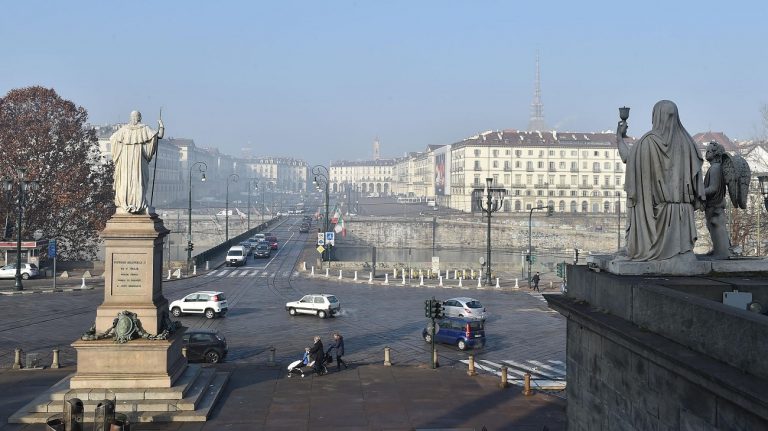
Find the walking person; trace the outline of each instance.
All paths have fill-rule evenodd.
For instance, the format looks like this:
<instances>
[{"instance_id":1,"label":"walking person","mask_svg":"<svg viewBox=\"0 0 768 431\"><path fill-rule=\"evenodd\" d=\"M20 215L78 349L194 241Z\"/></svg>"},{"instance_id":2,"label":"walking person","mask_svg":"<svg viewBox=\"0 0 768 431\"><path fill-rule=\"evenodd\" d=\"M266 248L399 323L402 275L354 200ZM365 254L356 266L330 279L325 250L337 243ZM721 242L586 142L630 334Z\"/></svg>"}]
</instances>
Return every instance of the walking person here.
<instances>
[{"instance_id":1,"label":"walking person","mask_svg":"<svg viewBox=\"0 0 768 431\"><path fill-rule=\"evenodd\" d=\"M539 284L540 280L539 272L536 272L534 276L532 277L533 285L533 289L534 291L538 291L540 292L539 288Z\"/></svg>"},{"instance_id":2,"label":"walking person","mask_svg":"<svg viewBox=\"0 0 768 431\"><path fill-rule=\"evenodd\" d=\"M318 376L323 374L324 349L320 336L314 336L314 343L309 351L311 362L313 369Z\"/></svg>"},{"instance_id":3,"label":"walking person","mask_svg":"<svg viewBox=\"0 0 768 431\"><path fill-rule=\"evenodd\" d=\"M335 348L335 355L337 367L337 371L340 371L342 364L346 370L349 366L343 361L342 357L344 354L344 342L343 337L340 333L336 332L333 334L334 344L330 346L327 352L329 354Z\"/></svg>"}]
</instances>

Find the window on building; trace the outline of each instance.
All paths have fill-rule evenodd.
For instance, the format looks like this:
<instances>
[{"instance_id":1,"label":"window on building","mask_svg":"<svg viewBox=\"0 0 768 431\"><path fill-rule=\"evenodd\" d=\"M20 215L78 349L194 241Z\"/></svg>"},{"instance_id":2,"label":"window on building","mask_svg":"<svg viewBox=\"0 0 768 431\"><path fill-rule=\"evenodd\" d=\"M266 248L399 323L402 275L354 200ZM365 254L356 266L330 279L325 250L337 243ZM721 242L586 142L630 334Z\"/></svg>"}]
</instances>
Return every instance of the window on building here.
<instances>
[{"instance_id":1,"label":"window on building","mask_svg":"<svg viewBox=\"0 0 768 431\"><path fill-rule=\"evenodd\" d=\"M475 186L479 186L480 184L480 179L479 175L475 175L474 178L474 184Z\"/></svg>"},{"instance_id":2,"label":"window on building","mask_svg":"<svg viewBox=\"0 0 768 431\"><path fill-rule=\"evenodd\" d=\"M511 175L509 174L505 174L504 177L504 185L510 185L510 181Z\"/></svg>"},{"instance_id":3,"label":"window on building","mask_svg":"<svg viewBox=\"0 0 768 431\"><path fill-rule=\"evenodd\" d=\"M543 190L539 190L541 189L537 190L537 196L542 196L543 194Z\"/></svg>"},{"instance_id":4,"label":"window on building","mask_svg":"<svg viewBox=\"0 0 768 431\"><path fill-rule=\"evenodd\" d=\"M588 186L588 175L587 177L586 175L582 177L582 185L584 186Z\"/></svg>"},{"instance_id":5,"label":"window on building","mask_svg":"<svg viewBox=\"0 0 768 431\"><path fill-rule=\"evenodd\" d=\"M538 175L537 178L537 185L542 185L544 182L544 175Z\"/></svg>"},{"instance_id":6,"label":"window on building","mask_svg":"<svg viewBox=\"0 0 768 431\"><path fill-rule=\"evenodd\" d=\"M518 169L522 166L521 165L520 161L515 161L515 168L519 168Z\"/></svg>"},{"instance_id":7,"label":"window on building","mask_svg":"<svg viewBox=\"0 0 768 431\"><path fill-rule=\"evenodd\" d=\"M521 184L521 174L515 174L515 184Z\"/></svg>"},{"instance_id":8,"label":"window on building","mask_svg":"<svg viewBox=\"0 0 768 431\"><path fill-rule=\"evenodd\" d=\"M605 162L603 165L604 169L607 171L611 169L611 163L609 162Z\"/></svg>"},{"instance_id":9,"label":"window on building","mask_svg":"<svg viewBox=\"0 0 768 431\"><path fill-rule=\"evenodd\" d=\"M598 186L599 185L599 181L600 177L598 175L594 175L596 176L593 176L593 184L594 186Z\"/></svg>"},{"instance_id":10,"label":"window on building","mask_svg":"<svg viewBox=\"0 0 768 431\"><path fill-rule=\"evenodd\" d=\"M609 186L611 185L610 182L611 177L609 176L605 176L604 179L604 184L605 186Z\"/></svg>"},{"instance_id":11,"label":"window on building","mask_svg":"<svg viewBox=\"0 0 768 431\"><path fill-rule=\"evenodd\" d=\"M529 175L526 175L526 185L530 185L532 184L533 178L531 174L527 174Z\"/></svg>"},{"instance_id":12,"label":"window on building","mask_svg":"<svg viewBox=\"0 0 768 431\"><path fill-rule=\"evenodd\" d=\"M493 177L493 183L494 185L498 185L498 176L499 178L498 174L494 174Z\"/></svg>"},{"instance_id":13,"label":"window on building","mask_svg":"<svg viewBox=\"0 0 768 431\"><path fill-rule=\"evenodd\" d=\"M588 208L588 203L587 201L583 201L581 211L584 212L588 212L589 206Z\"/></svg>"},{"instance_id":14,"label":"window on building","mask_svg":"<svg viewBox=\"0 0 768 431\"><path fill-rule=\"evenodd\" d=\"M516 157L520 157L522 153L522 151L520 150L515 150L515 155Z\"/></svg>"},{"instance_id":15,"label":"window on building","mask_svg":"<svg viewBox=\"0 0 768 431\"><path fill-rule=\"evenodd\" d=\"M499 166L499 165L498 161L494 160L492 163L492 167L494 168L498 168Z\"/></svg>"},{"instance_id":16,"label":"window on building","mask_svg":"<svg viewBox=\"0 0 768 431\"><path fill-rule=\"evenodd\" d=\"M539 169L543 169L544 167L544 161L538 161L537 166Z\"/></svg>"},{"instance_id":17,"label":"window on building","mask_svg":"<svg viewBox=\"0 0 768 431\"><path fill-rule=\"evenodd\" d=\"M570 196L575 197L577 196L577 191L575 190L571 190L570 192Z\"/></svg>"},{"instance_id":18,"label":"window on building","mask_svg":"<svg viewBox=\"0 0 768 431\"><path fill-rule=\"evenodd\" d=\"M511 155L511 150L507 149L506 151L505 149L505 155L507 156Z\"/></svg>"},{"instance_id":19,"label":"window on building","mask_svg":"<svg viewBox=\"0 0 768 431\"><path fill-rule=\"evenodd\" d=\"M555 151L553 150L549 150L549 153L548 151L549 156L553 156L555 155Z\"/></svg>"},{"instance_id":20,"label":"window on building","mask_svg":"<svg viewBox=\"0 0 768 431\"><path fill-rule=\"evenodd\" d=\"M610 154L609 151L605 151L604 153L604 157L606 158L610 158Z\"/></svg>"},{"instance_id":21,"label":"window on building","mask_svg":"<svg viewBox=\"0 0 768 431\"><path fill-rule=\"evenodd\" d=\"M599 151L594 151L593 154L594 157L599 157Z\"/></svg>"},{"instance_id":22,"label":"window on building","mask_svg":"<svg viewBox=\"0 0 768 431\"><path fill-rule=\"evenodd\" d=\"M506 170L510 170L510 161L505 161L504 164L504 169Z\"/></svg>"},{"instance_id":23,"label":"window on building","mask_svg":"<svg viewBox=\"0 0 768 431\"><path fill-rule=\"evenodd\" d=\"M615 181L616 186L621 186L621 176L617 176L615 177L616 183Z\"/></svg>"},{"instance_id":24,"label":"window on building","mask_svg":"<svg viewBox=\"0 0 768 431\"><path fill-rule=\"evenodd\" d=\"M566 185L566 176L564 175L560 175L559 180L559 184L562 185Z\"/></svg>"},{"instance_id":25,"label":"window on building","mask_svg":"<svg viewBox=\"0 0 768 431\"><path fill-rule=\"evenodd\" d=\"M531 196L531 192L530 190L526 190L525 193L526 196Z\"/></svg>"},{"instance_id":26,"label":"window on building","mask_svg":"<svg viewBox=\"0 0 768 431\"><path fill-rule=\"evenodd\" d=\"M574 162L571 162L571 170L573 171L577 171L578 169L578 165L576 161L572 161Z\"/></svg>"},{"instance_id":27,"label":"window on building","mask_svg":"<svg viewBox=\"0 0 768 431\"><path fill-rule=\"evenodd\" d=\"M499 150L495 149L492 152L493 157L498 157L499 155Z\"/></svg>"},{"instance_id":28,"label":"window on building","mask_svg":"<svg viewBox=\"0 0 768 431\"><path fill-rule=\"evenodd\" d=\"M561 162L563 161L559 162L559 169L563 170L566 169L566 162Z\"/></svg>"},{"instance_id":29,"label":"window on building","mask_svg":"<svg viewBox=\"0 0 768 431\"><path fill-rule=\"evenodd\" d=\"M480 161L474 161L474 169L476 170L480 170L481 168L481 166Z\"/></svg>"},{"instance_id":30,"label":"window on building","mask_svg":"<svg viewBox=\"0 0 768 431\"><path fill-rule=\"evenodd\" d=\"M514 206L516 211L520 211L521 209L521 202L518 200L516 200Z\"/></svg>"},{"instance_id":31,"label":"window on building","mask_svg":"<svg viewBox=\"0 0 768 431\"><path fill-rule=\"evenodd\" d=\"M533 168L533 162L531 161L527 161L527 170L531 170L532 172Z\"/></svg>"},{"instance_id":32,"label":"window on building","mask_svg":"<svg viewBox=\"0 0 768 431\"><path fill-rule=\"evenodd\" d=\"M566 151L565 150L561 150L560 153L560 157L565 157L566 153Z\"/></svg>"},{"instance_id":33,"label":"window on building","mask_svg":"<svg viewBox=\"0 0 768 431\"><path fill-rule=\"evenodd\" d=\"M530 156L533 156L533 150L531 150L529 149L527 154Z\"/></svg>"},{"instance_id":34,"label":"window on building","mask_svg":"<svg viewBox=\"0 0 768 431\"><path fill-rule=\"evenodd\" d=\"M563 190L559 190L558 195L559 196L565 196L565 191Z\"/></svg>"},{"instance_id":35,"label":"window on building","mask_svg":"<svg viewBox=\"0 0 768 431\"><path fill-rule=\"evenodd\" d=\"M549 162L549 170L551 171L555 171L555 163L557 162Z\"/></svg>"},{"instance_id":36,"label":"window on building","mask_svg":"<svg viewBox=\"0 0 768 431\"><path fill-rule=\"evenodd\" d=\"M481 154L481 150L479 149L475 149L474 151L474 155L476 156L480 156Z\"/></svg>"}]
</instances>

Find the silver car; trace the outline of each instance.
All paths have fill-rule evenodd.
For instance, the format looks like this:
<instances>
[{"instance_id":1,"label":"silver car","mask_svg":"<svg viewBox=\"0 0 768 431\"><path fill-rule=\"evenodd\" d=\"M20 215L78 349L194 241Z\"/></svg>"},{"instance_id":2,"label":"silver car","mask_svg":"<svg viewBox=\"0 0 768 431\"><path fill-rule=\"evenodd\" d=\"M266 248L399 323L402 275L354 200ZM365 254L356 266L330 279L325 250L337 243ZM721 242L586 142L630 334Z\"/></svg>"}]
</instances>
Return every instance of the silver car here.
<instances>
[{"instance_id":1,"label":"silver car","mask_svg":"<svg viewBox=\"0 0 768 431\"><path fill-rule=\"evenodd\" d=\"M464 317L471 318L486 319L488 314L486 308L478 300L467 297L458 297L443 301L443 313L445 316L456 317Z\"/></svg>"},{"instance_id":2,"label":"silver car","mask_svg":"<svg viewBox=\"0 0 768 431\"><path fill-rule=\"evenodd\" d=\"M39 274L39 270L35 264L25 263L21 263L21 278L23 279L36 278ZM14 263L1 267L0 270L0 278L15 278L16 272L16 264Z\"/></svg>"}]
</instances>

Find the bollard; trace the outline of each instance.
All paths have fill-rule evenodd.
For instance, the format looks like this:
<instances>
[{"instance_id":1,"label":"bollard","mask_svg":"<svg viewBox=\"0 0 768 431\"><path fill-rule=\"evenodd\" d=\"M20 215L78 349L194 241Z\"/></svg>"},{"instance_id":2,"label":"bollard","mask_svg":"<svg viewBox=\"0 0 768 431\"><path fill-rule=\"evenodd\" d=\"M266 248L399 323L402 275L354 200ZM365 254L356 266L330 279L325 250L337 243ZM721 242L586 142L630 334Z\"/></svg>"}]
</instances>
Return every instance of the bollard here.
<instances>
[{"instance_id":1,"label":"bollard","mask_svg":"<svg viewBox=\"0 0 768 431\"><path fill-rule=\"evenodd\" d=\"M453 279L458 279L458 271L456 270L454 270L454 275Z\"/></svg>"},{"instance_id":2,"label":"bollard","mask_svg":"<svg viewBox=\"0 0 768 431\"><path fill-rule=\"evenodd\" d=\"M60 368L59 359L59 352L60 352L58 348L55 348L52 350L53 354L53 358L51 366L51 369L56 369Z\"/></svg>"},{"instance_id":3,"label":"bollard","mask_svg":"<svg viewBox=\"0 0 768 431\"><path fill-rule=\"evenodd\" d=\"M192 275L195 276L197 275L197 268L196 263L193 267L193 271Z\"/></svg>"},{"instance_id":4,"label":"bollard","mask_svg":"<svg viewBox=\"0 0 768 431\"><path fill-rule=\"evenodd\" d=\"M480 288L482 287L482 278L479 277L477 280L478 280L477 287Z\"/></svg>"},{"instance_id":5,"label":"bollard","mask_svg":"<svg viewBox=\"0 0 768 431\"><path fill-rule=\"evenodd\" d=\"M276 362L275 361L275 356L276 348L274 347L270 347L269 349L269 353L267 365L270 366L274 366Z\"/></svg>"},{"instance_id":6,"label":"bollard","mask_svg":"<svg viewBox=\"0 0 768 431\"><path fill-rule=\"evenodd\" d=\"M530 373L526 372L524 375L524 388L522 394L525 396L529 396L533 395L533 392L531 388L531 377Z\"/></svg>"},{"instance_id":7,"label":"bollard","mask_svg":"<svg viewBox=\"0 0 768 431\"><path fill-rule=\"evenodd\" d=\"M441 275L441 271L438 269L436 276L438 279Z\"/></svg>"},{"instance_id":8,"label":"bollard","mask_svg":"<svg viewBox=\"0 0 768 431\"><path fill-rule=\"evenodd\" d=\"M442 276L439 276L439 286L442 287L443 285L443 280Z\"/></svg>"},{"instance_id":9,"label":"bollard","mask_svg":"<svg viewBox=\"0 0 768 431\"><path fill-rule=\"evenodd\" d=\"M423 275L420 275L420 281L419 285L422 286L424 286L424 279Z\"/></svg>"},{"instance_id":10,"label":"bollard","mask_svg":"<svg viewBox=\"0 0 768 431\"><path fill-rule=\"evenodd\" d=\"M14 362L12 368L15 369L21 369L22 367L21 359L22 349L18 348L15 348L14 351L15 352L14 357Z\"/></svg>"},{"instance_id":11,"label":"bollard","mask_svg":"<svg viewBox=\"0 0 768 431\"><path fill-rule=\"evenodd\" d=\"M434 368L439 368L438 351L436 345L433 351L433 360Z\"/></svg>"},{"instance_id":12,"label":"bollard","mask_svg":"<svg viewBox=\"0 0 768 431\"><path fill-rule=\"evenodd\" d=\"M311 266L311 274L310 274L313 278L315 275L315 270L314 266Z\"/></svg>"},{"instance_id":13,"label":"bollard","mask_svg":"<svg viewBox=\"0 0 768 431\"><path fill-rule=\"evenodd\" d=\"M397 268L393 268L393 278L396 278L397 276Z\"/></svg>"},{"instance_id":14,"label":"bollard","mask_svg":"<svg viewBox=\"0 0 768 431\"><path fill-rule=\"evenodd\" d=\"M482 271L481 269L478 274L478 279L482 279L483 278Z\"/></svg>"},{"instance_id":15,"label":"bollard","mask_svg":"<svg viewBox=\"0 0 768 431\"><path fill-rule=\"evenodd\" d=\"M208 271L209 269L209 262L210 261L206 260L205 265L205 270Z\"/></svg>"},{"instance_id":16,"label":"bollard","mask_svg":"<svg viewBox=\"0 0 768 431\"><path fill-rule=\"evenodd\" d=\"M474 354L470 354L468 360L468 369L467 374L470 376L476 376L477 374L476 370L475 369L475 365Z\"/></svg>"},{"instance_id":17,"label":"bollard","mask_svg":"<svg viewBox=\"0 0 768 431\"><path fill-rule=\"evenodd\" d=\"M325 272L325 276L326 278L329 277L329 268L326 268Z\"/></svg>"},{"instance_id":18,"label":"bollard","mask_svg":"<svg viewBox=\"0 0 768 431\"><path fill-rule=\"evenodd\" d=\"M168 272L167 280L170 280L171 278L171 269L169 269Z\"/></svg>"},{"instance_id":19,"label":"bollard","mask_svg":"<svg viewBox=\"0 0 768 431\"><path fill-rule=\"evenodd\" d=\"M462 279L460 276L458 280L459 280L458 286L460 287L464 287L462 285Z\"/></svg>"},{"instance_id":20,"label":"bollard","mask_svg":"<svg viewBox=\"0 0 768 431\"><path fill-rule=\"evenodd\" d=\"M306 261L304 261L302 265L303 269L303 271L306 271L307 270Z\"/></svg>"},{"instance_id":21,"label":"bollard","mask_svg":"<svg viewBox=\"0 0 768 431\"><path fill-rule=\"evenodd\" d=\"M515 277L515 283L514 288L517 289L519 288L518 281L517 277L516 279Z\"/></svg>"},{"instance_id":22,"label":"bollard","mask_svg":"<svg viewBox=\"0 0 768 431\"><path fill-rule=\"evenodd\" d=\"M86 289L85 279L83 276L82 281L82 283L80 287L80 289Z\"/></svg>"},{"instance_id":23,"label":"bollard","mask_svg":"<svg viewBox=\"0 0 768 431\"><path fill-rule=\"evenodd\" d=\"M508 387L508 367L505 365L501 367L501 380L500 387L503 389Z\"/></svg>"},{"instance_id":24,"label":"bollard","mask_svg":"<svg viewBox=\"0 0 768 431\"><path fill-rule=\"evenodd\" d=\"M372 284L373 279L372 274L372 272L369 272L369 278L368 283L371 284Z\"/></svg>"},{"instance_id":25,"label":"bollard","mask_svg":"<svg viewBox=\"0 0 768 431\"><path fill-rule=\"evenodd\" d=\"M341 280L342 278L342 270L339 270L339 272L338 279Z\"/></svg>"},{"instance_id":26,"label":"bollard","mask_svg":"<svg viewBox=\"0 0 768 431\"><path fill-rule=\"evenodd\" d=\"M424 276L423 275L422 269L419 269L418 272L418 274L420 278Z\"/></svg>"},{"instance_id":27,"label":"bollard","mask_svg":"<svg viewBox=\"0 0 768 431\"><path fill-rule=\"evenodd\" d=\"M405 285L406 283L406 279L405 274L403 271L402 278L402 285Z\"/></svg>"},{"instance_id":28,"label":"bollard","mask_svg":"<svg viewBox=\"0 0 768 431\"><path fill-rule=\"evenodd\" d=\"M498 288L500 288L499 278L497 276L496 280L496 284L495 287Z\"/></svg>"},{"instance_id":29,"label":"bollard","mask_svg":"<svg viewBox=\"0 0 768 431\"><path fill-rule=\"evenodd\" d=\"M550 281L550 289L554 288L553 287L553 283L554 282Z\"/></svg>"},{"instance_id":30,"label":"bollard","mask_svg":"<svg viewBox=\"0 0 768 431\"><path fill-rule=\"evenodd\" d=\"M186 358L187 356L187 347L185 346L184 345L181 349L182 356Z\"/></svg>"},{"instance_id":31,"label":"bollard","mask_svg":"<svg viewBox=\"0 0 768 431\"><path fill-rule=\"evenodd\" d=\"M354 271L354 281L357 281L358 279L358 275L357 271Z\"/></svg>"},{"instance_id":32,"label":"bollard","mask_svg":"<svg viewBox=\"0 0 768 431\"><path fill-rule=\"evenodd\" d=\"M385 279L383 283L384 285L388 285L389 284L388 281L388 273L385 273Z\"/></svg>"},{"instance_id":33,"label":"bollard","mask_svg":"<svg viewBox=\"0 0 768 431\"><path fill-rule=\"evenodd\" d=\"M462 274L461 278L466 278L466 269L464 269L462 270Z\"/></svg>"},{"instance_id":34,"label":"bollard","mask_svg":"<svg viewBox=\"0 0 768 431\"><path fill-rule=\"evenodd\" d=\"M390 357L390 347L385 347L384 350L384 366L390 366L392 365Z\"/></svg>"}]
</instances>

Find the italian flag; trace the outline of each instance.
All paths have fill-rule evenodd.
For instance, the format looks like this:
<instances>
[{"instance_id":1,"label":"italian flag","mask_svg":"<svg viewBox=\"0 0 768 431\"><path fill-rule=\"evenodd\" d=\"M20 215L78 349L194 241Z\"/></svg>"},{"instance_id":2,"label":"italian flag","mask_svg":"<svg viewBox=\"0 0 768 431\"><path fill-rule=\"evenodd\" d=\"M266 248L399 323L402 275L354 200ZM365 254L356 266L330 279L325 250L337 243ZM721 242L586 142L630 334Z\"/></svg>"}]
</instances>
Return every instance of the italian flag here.
<instances>
[{"instance_id":1,"label":"italian flag","mask_svg":"<svg viewBox=\"0 0 768 431\"><path fill-rule=\"evenodd\" d=\"M346 238L346 227L345 222L342 215L338 214L338 222L335 227L334 229L335 233L340 234L341 234L342 238Z\"/></svg>"}]
</instances>

